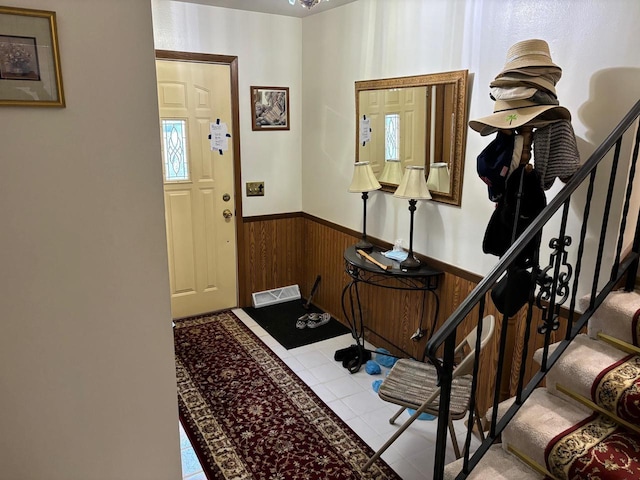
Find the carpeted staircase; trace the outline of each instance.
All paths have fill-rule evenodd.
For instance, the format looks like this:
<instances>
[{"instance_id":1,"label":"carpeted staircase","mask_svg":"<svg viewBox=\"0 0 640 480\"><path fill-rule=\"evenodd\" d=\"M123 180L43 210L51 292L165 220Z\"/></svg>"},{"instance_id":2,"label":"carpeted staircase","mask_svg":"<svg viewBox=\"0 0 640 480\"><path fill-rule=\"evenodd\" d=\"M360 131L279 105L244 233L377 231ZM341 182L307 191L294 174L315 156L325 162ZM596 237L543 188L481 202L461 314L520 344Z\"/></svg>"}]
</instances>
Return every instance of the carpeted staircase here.
<instances>
[{"instance_id":1,"label":"carpeted staircase","mask_svg":"<svg viewBox=\"0 0 640 480\"><path fill-rule=\"evenodd\" d=\"M587 334L581 334L574 340L546 377L546 386L535 390L503 432L501 444L493 445L468 478L473 479L508 480L541 479L545 476L531 468L509 450L514 449L545 469L558 479L640 479L640 434L615 423L604 416L595 414L593 409L575 400L571 395L576 394L614 411L632 426L640 426L640 359L604 340L600 334L608 335L628 344L637 345L640 336L637 315L640 310L640 293L616 291L610 294L590 320ZM445 478L453 480L462 469L462 459L446 466ZM510 399L499 405L498 417L505 413L514 400ZM542 360L543 351L537 351L534 358L539 364ZM581 299L579 309L585 309L589 299Z\"/></svg>"}]
</instances>

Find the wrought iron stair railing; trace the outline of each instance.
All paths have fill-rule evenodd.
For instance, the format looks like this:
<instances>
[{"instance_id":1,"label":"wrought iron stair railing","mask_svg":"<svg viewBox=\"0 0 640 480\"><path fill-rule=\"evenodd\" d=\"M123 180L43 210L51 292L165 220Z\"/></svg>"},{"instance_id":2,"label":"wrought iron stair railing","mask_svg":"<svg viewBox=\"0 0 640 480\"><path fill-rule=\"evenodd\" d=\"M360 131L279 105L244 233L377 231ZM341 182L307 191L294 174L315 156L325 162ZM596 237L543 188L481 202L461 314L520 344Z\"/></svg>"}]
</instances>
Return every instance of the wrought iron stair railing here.
<instances>
[{"instance_id":1,"label":"wrought iron stair railing","mask_svg":"<svg viewBox=\"0 0 640 480\"><path fill-rule=\"evenodd\" d=\"M514 263L525 247L538 235L553 236L549 242L549 265L540 268L538 258L532 272L535 280L532 284L526 309L526 321L522 341L523 348L517 358L507 358L508 318L503 318L499 341L496 378L491 405L490 427L485 440L470 454L469 449L475 423L476 400L475 394L471 397L462 470L456 478L465 479L492 445L498 440L502 431L578 333L585 327L589 319L608 294L623 281L625 290L633 290L637 273L640 248L640 222L637 199L640 195L640 186L633 190L640 139L638 124L640 105L639 100L611 133L511 246L492 269L428 341L425 351L428 358L438 368L441 387L433 479L443 479L447 444L447 414L449 410L456 335L461 324L471 316L481 329L481 320L485 314L487 296L498 280L516 267ZM498 405L501 400L501 383L503 369L518 362L520 366L513 404L498 420ZM529 353L526 348L533 333L543 336L543 353L540 367L525 384L525 366ZM579 233L577 243L567 231L571 207L582 210L582 220L572 220L580 225L568 228ZM611 166L605 192L597 169ZM551 335L566 331L558 346L550 353ZM589 297L588 307L581 313L575 309L578 297ZM558 219L550 222L557 212L560 216L557 235L549 235L548 231ZM541 323L534 333L534 306L541 310ZM473 380L473 392L477 392L479 359L476 358ZM604 195L605 199L601 215L592 215L594 209L603 206L598 199ZM599 224L599 237L590 234L594 224ZM635 232L632 236L626 231L629 218ZM595 246L595 257L591 254L593 247L587 248L587 242ZM632 246L623 248L625 241Z\"/></svg>"}]
</instances>

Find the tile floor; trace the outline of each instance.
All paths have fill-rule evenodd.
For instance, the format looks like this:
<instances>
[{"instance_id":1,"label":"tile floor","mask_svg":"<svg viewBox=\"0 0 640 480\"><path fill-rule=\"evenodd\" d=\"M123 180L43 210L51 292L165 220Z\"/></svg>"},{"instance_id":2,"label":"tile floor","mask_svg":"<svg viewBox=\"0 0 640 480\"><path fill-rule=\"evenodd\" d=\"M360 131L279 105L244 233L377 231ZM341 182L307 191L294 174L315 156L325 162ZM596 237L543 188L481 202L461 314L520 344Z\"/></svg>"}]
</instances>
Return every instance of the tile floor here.
<instances>
[{"instance_id":1,"label":"tile floor","mask_svg":"<svg viewBox=\"0 0 640 480\"><path fill-rule=\"evenodd\" d=\"M382 401L372 389L372 383L377 379L382 379L387 370L383 366L381 375L369 375L363 369L355 374L351 374L333 359L334 352L353 343L350 334L290 350L285 349L241 309L233 309L234 313L300 377L326 404L368 444L376 450L388 439L397 427L388 423L388 419L396 412L396 406ZM416 421L381 457L405 480L424 480L432 478L435 447L436 421ZM196 456L183 429L180 425L183 476L183 480L206 480ZM459 441L463 441L466 432L461 420L455 429L459 432ZM449 442L446 463L456 459ZM406 412L399 418L397 424L407 418ZM472 450L477 443L474 438Z\"/></svg>"}]
</instances>

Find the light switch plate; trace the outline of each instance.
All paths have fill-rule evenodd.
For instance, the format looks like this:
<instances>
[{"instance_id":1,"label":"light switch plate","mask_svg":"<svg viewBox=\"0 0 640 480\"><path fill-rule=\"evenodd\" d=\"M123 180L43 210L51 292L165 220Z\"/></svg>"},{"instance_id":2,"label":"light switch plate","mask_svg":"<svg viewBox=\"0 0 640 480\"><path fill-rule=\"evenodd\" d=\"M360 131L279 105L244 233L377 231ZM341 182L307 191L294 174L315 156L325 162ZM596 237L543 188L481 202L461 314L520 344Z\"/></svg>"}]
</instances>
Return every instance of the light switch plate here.
<instances>
[{"instance_id":1,"label":"light switch plate","mask_svg":"<svg viewBox=\"0 0 640 480\"><path fill-rule=\"evenodd\" d=\"M246 182L246 193L247 197L256 196L264 196L264 181L260 181L256 182Z\"/></svg>"}]
</instances>

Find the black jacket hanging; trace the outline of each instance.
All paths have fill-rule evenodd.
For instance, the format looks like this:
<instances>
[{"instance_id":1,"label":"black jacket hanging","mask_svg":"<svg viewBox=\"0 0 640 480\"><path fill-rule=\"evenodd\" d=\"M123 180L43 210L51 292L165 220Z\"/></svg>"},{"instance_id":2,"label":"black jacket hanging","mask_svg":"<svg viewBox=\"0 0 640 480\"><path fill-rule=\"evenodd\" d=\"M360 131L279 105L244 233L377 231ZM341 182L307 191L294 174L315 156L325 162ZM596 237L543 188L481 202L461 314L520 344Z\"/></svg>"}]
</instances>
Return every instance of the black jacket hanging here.
<instances>
[{"instance_id":1,"label":"black jacket hanging","mask_svg":"<svg viewBox=\"0 0 640 480\"><path fill-rule=\"evenodd\" d=\"M535 169L526 173L526 165L521 165L508 177L505 193L497 204L488 224L483 241L483 252L499 256L503 255L515 240L544 208L546 204L546 197L541 185L540 178ZM540 244L540 235L538 234L525 248L518 257L517 264L522 267L530 266L534 255ZM516 222L516 210L518 210L518 217ZM520 205L517 204L520 197Z\"/></svg>"},{"instance_id":2,"label":"black jacket hanging","mask_svg":"<svg viewBox=\"0 0 640 480\"><path fill-rule=\"evenodd\" d=\"M521 165L508 177L505 194L498 203L489 221L483 242L483 252L502 256L512 244L533 220L546 206L546 198L540 182L540 176L535 170L527 171L527 165ZM539 232L526 246L517 258L513 265L509 267L508 272L493 288L491 294L492 299L497 309L508 317L513 315L527 302L533 282L533 274L526 270L531 266L535 272L541 237Z\"/></svg>"}]
</instances>

